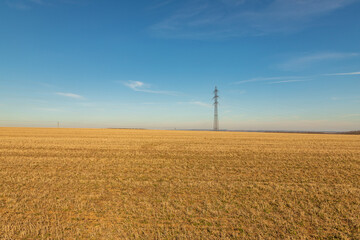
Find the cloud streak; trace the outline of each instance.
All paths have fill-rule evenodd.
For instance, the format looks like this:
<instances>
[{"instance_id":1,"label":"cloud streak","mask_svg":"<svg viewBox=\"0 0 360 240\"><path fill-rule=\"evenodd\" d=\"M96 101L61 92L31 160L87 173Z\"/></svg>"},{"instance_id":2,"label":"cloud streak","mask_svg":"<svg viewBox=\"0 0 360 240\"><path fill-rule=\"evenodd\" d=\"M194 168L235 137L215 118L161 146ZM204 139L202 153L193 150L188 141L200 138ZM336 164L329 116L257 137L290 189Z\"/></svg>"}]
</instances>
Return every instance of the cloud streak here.
<instances>
[{"instance_id":1,"label":"cloud streak","mask_svg":"<svg viewBox=\"0 0 360 240\"><path fill-rule=\"evenodd\" d=\"M55 93L56 95L69 98L76 99L81 100L79 99L84 99L84 97L80 95L72 93L68 93L59 92Z\"/></svg>"},{"instance_id":2,"label":"cloud streak","mask_svg":"<svg viewBox=\"0 0 360 240\"><path fill-rule=\"evenodd\" d=\"M211 108L212 106L213 105L205 102L197 101L190 101L188 102L178 102L178 104L185 104L196 105L202 107Z\"/></svg>"},{"instance_id":3,"label":"cloud streak","mask_svg":"<svg viewBox=\"0 0 360 240\"><path fill-rule=\"evenodd\" d=\"M348 114L341 117L345 118L359 117L360 117L360 113L356 113L352 114Z\"/></svg>"},{"instance_id":4,"label":"cloud streak","mask_svg":"<svg viewBox=\"0 0 360 240\"><path fill-rule=\"evenodd\" d=\"M25 10L30 9L36 6L50 6L56 4L78 4L86 2L88 0L7 0L6 3L9 7L14 8L20 10Z\"/></svg>"},{"instance_id":5,"label":"cloud streak","mask_svg":"<svg viewBox=\"0 0 360 240\"><path fill-rule=\"evenodd\" d=\"M358 53L354 53L332 52L326 52L324 53L320 53L312 54L294 58L289 60L284 63L278 65L278 67L282 70L295 70L304 68L319 62L325 61L346 59L360 56L360 54Z\"/></svg>"},{"instance_id":6,"label":"cloud streak","mask_svg":"<svg viewBox=\"0 0 360 240\"><path fill-rule=\"evenodd\" d=\"M305 81L300 79L304 79L309 77L295 76L282 76L280 77L261 77L244 80L233 83L236 84L241 84L255 82L264 82L276 80L282 80L277 82L286 82L301 81ZM290 79L297 79L295 80L288 80ZM275 81L274 83L276 83Z\"/></svg>"},{"instance_id":7,"label":"cloud streak","mask_svg":"<svg viewBox=\"0 0 360 240\"><path fill-rule=\"evenodd\" d=\"M348 73L341 73L327 74L324 75L328 76L347 76L356 75L360 75L360 72L350 72Z\"/></svg>"},{"instance_id":8,"label":"cloud streak","mask_svg":"<svg viewBox=\"0 0 360 240\"><path fill-rule=\"evenodd\" d=\"M347 73L335 73L321 74L309 76L289 76L269 77L263 77L253 78L236 82L232 83L235 84L243 84L257 82L267 82L272 81L274 82L267 83L270 84L291 83L294 82L302 82L315 80L315 78L318 78L328 76L334 76L332 77L341 76L353 76L360 75L360 72L349 72ZM275 80L280 80L278 81L274 81Z\"/></svg>"},{"instance_id":9,"label":"cloud streak","mask_svg":"<svg viewBox=\"0 0 360 240\"><path fill-rule=\"evenodd\" d=\"M25 3L27 2L19 1L6 1L6 3L8 7L20 10L26 10L32 8L27 4Z\"/></svg>"},{"instance_id":10,"label":"cloud streak","mask_svg":"<svg viewBox=\"0 0 360 240\"><path fill-rule=\"evenodd\" d=\"M309 26L311 22L322 16L333 12L339 9L350 5L358 0L275 0L264 1L242 0L215 0L211 1L205 0L184 0L182 6L177 6L173 12L161 21L151 26L150 31L159 37L173 38L204 39L213 38L222 38L265 35L275 33L287 33L296 32Z\"/></svg>"},{"instance_id":11,"label":"cloud streak","mask_svg":"<svg viewBox=\"0 0 360 240\"><path fill-rule=\"evenodd\" d=\"M139 92L151 93L156 94L173 95L173 96L178 94L176 92L168 91L164 91L154 90L150 89L151 85L145 83L140 81L126 81L128 82L123 82L123 85L129 88L134 91Z\"/></svg>"},{"instance_id":12,"label":"cloud streak","mask_svg":"<svg viewBox=\"0 0 360 240\"><path fill-rule=\"evenodd\" d=\"M283 81L278 81L268 83L270 84L278 84L287 83L300 82L309 81L307 80L285 80Z\"/></svg>"},{"instance_id":13,"label":"cloud streak","mask_svg":"<svg viewBox=\"0 0 360 240\"><path fill-rule=\"evenodd\" d=\"M188 102L189 104L194 105L200 106L203 107L210 108L213 106L211 104L199 101L191 101L193 102Z\"/></svg>"},{"instance_id":14,"label":"cloud streak","mask_svg":"<svg viewBox=\"0 0 360 240\"><path fill-rule=\"evenodd\" d=\"M63 110L56 108L55 108L35 108L35 110L49 112L59 112Z\"/></svg>"}]
</instances>

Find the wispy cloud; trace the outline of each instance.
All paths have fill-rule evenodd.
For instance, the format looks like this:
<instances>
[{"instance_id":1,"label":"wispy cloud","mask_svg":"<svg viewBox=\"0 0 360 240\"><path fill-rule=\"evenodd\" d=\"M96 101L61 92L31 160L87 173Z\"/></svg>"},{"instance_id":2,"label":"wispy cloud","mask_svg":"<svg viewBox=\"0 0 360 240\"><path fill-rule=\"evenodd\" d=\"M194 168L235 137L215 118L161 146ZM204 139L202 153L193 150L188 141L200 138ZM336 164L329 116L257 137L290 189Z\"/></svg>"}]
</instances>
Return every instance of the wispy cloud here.
<instances>
[{"instance_id":1,"label":"wispy cloud","mask_svg":"<svg viewBox=\"0 0 360 240\"><path fill-rule=\"evenodd\" d=\"M80 95L72 93L68 93L58 92L55 94L63 97L65 97L75 99L84 99L84 97Z\"/></svg>"},{"instance_id":2,"label":"wispy cloud","mask_svg":"<svg viewBox=\"0 0 360 240\"><path fill-rule=\"evenodd\" d=\"M150 89L151 85L145 83L140 81L126 81L128 82L123 82L123 86L124 85L129 88L133 90L133 91L150 93L157 94L173 95L177 95L177 93L176 92L168 91L164 91L154 90Z\"/></svg>"},{"instance_id":3,"label":"wispy cloud","mask_svg":"<svg viewBox=\"0 0 360 240\"><path fill-rule=\"evenodd\" d=\"M355 113L353 114L348 114L341 117L345 118L358 117L360 116L360 113Z\"/></svg>"},{"instance_id":4,"label":"wispy cloud","mask_svg":"<svg viewBox=\"0 0 360 240\"><path fill-rule=\"evenodd\" d=\"M88 0L7 0L6 3L9 7L14 8L21 10L31 9L32 8L36 6L50 6L56 4L80 4L85 2Z\"/></svg>"},{"instance_id":5,"label":"wispy cloud","mask_svg":"<svg viewBox=\"0 0 360 240\"><path fill-rule=\"evenodd\" d=\"M346 100L353 100L355 101L360 100L360 96L344 96L340 97L336 96L332 96L334 97L331 97L331 100L335 101Z\"/></svg>"},{"instance_id":6,"label":"wispy cloud","mask_svg":"<svg viewBox=\"0 0 360 240\"><path fill-rule=\"evenodd\" d=\"M28 1L36 4L40 4L40 5L44 4L44 1L42 0L28 0Z\"/></svg>"},{"instance_id":7,"label":"wispy cloud","mask_svg":"<svg viewBox=\"0 0 360 240\"><path fill-rule=\"evenodd\" d=\"M212 107L212 105L208 103L200 101L190 101L188 102L178 102L178 104L186 104L195 105L203 107L210 108Z\"/></svg>"},{"instance_id":8,"label":"wispy cloud","mask_svg":"<svg viewBox=\"0 0 360 240\"><path fill-rule=\"evenodd\" d=\"M360 72L350 72L348 73L339 73L327 74L324 75L328 76L347 76L356 75L360 75Z\"/></svg>"},{"instance_id":9,"label":"wispy cloud","mask_svg":"<svg viewBox=\"0 0 360 240\"><path fill-rule=\"evenodd\" d=\"M174 0L158 0L160 1L155 1L151 6L149 9L151 10L155 10L166 6L174 2Z\"/></svg>"},{"instance_id":10,"label":"wispy cloud","mask_svg":"<svg viewBox=\"0 0 360 240\"><path fill-rule=\"evenodd\" d=\"M143 90L144 86L145 88L145 83L138 81L127 81L129 82L124 82L124 85L130 88L135 91L139 91Z\"/></svg>"},{"instance_id":11,"label":"wispy cloud","mask_svg":"<svg viewBox=\"0 0 360 240\"><path fill-rule=\"evenodd\" d=\"M319 53L307 55L302 56L293 58L285 62L278 65L278 67L282 70L296 70L311 66L315 63L332 60L338 60L360 56L360 54L358 53L353 53L331 52L326 52L324 53Z\"/></svg>"},{"instance_id":12,"label":"wispy cloud","mask_svg":"<svg viewBox=\"0 0 360 240\"><path fill-rule=\"evenodd\" d=\"M288 76L268 77L260 77L248 79L232 83L235 84L242 84L256 82L268 82L268 84L277 84L284 83L301 82L312 81L316 79L320 79L325 77L326 76L334 76L332 77L341 76L353 76L360 75L360 72L350 72L346 73L330 73L322 74L307 76ZM332 100L338 100L335 96ZM280 80L278 81L273 81L275 80Z\"/></svg>"},{"instance_id":13,"label":"wispy cloud","mask_svg":"<svg viewBox=\"0 0 360 240\"><path fill-rule=\"evenodd\" d=\"M188 38L193 39L216 38L223 38L253 35L262 35L274 33L286 33L298 31L306 27L313 21L319 17L351 4L360 0L278 0L261 1L245 0L215 0L211 1L205 0L184 0L182 6L178 6L168 17L154 25L149 29L154 33L159 36L171 38Z\"/></svg>"},{"instance_id":14,"label":"wispy cloud","mask_svg":"<svg viewBox=\"0 0 360 240\"><path fill-rule=\"evenodd\" d=\"M307 80L285 80L283 81L278 81L268 83L270 84L278 84L287 83L300 82L309 81Z\"/></svg>"},{"instance_id":15,"label":"wispy cloud","mask_svg":"<svg viewBox=\"0 0 360 240\"><path fill-rule=\"evenodd\" d=\"M193 102L188 102L189 104L196 105L203 107L211 108L213 106L211 104L199 101L191 101Z\"/></svg>"},{"instance_id":16,"label":"wispy cloud","mask_svg":"<svg viewBox=\"0 0 360 240\"><path fill-rule=\"evenodd\" d=\"M20 10L26 10L31 8L26 2L20 1L6 1L6 3L8 6L8 7Z\"/></svg>"},{"instance_id":17,"label":"wispy cloud","mask_svg":"<svg viewBox=\"0 0 360 240\"><path fill-rule=\"evenodd\" d=\"M35 110L49 112L59 112L63 110L56 108L55 108L35 108Z\"/></svg>"},{"instance_id":18,"label":"wispy cloud","mask_svg":"<svg viewBox=\"0 0 360 240\"><path fill-rule=\"evenodd\" d=\"M233 84L240 84L254 82L262 82L278 80L283 80L278 82L284 82L301 81L305 81L300 79L304 79L309 77L297 76L281 76L279 77L263 77L253 78L236 82ZM295 80L288 80L290 79L297 79ZM274 83L276 83L275 81Z\"/></svg>"}]
</instances>

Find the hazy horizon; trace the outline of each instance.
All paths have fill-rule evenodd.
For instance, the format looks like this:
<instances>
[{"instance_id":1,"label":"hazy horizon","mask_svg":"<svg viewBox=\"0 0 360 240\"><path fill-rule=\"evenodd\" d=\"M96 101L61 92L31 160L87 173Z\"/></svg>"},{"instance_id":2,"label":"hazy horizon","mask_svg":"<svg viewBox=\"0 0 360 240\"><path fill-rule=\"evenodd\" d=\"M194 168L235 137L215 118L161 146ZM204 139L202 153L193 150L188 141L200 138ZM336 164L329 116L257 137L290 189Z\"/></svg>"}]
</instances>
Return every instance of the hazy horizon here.
<instances>
[{"instance_id":1,"label":"hazy horizon","mask_svg":"<svg viewBox=\"0 0 360 240\"><path fill-rule=\"evenodd\" d=\"M181 128L170 126L156 126L156 125L145 127L143 125L121 124L97 123L88 123L84 122L70 123L59 122L59 128L73 128L106 129L134 129L157 130L198 130L213 131L212 123L208 123L209 127L207 128L203 125L198 123L198 124L189 123L187 127ZM220 128L219 131L252 131L256 132L267 131L302 132L340 132L359 131L359 129L345 128L326 128L326 126L320 123L314 126L312 122L308 125L312 124L312 126L301 128L292 127L275 128L270 124L258 123L260 124L247 125L243 123L238 123L245 128ZM16 122L4 121L0 123L0 128L3 127L45 128L58 128L58 122L46 122L48 121L40 122L30 122L32 121ZM292 126L290 124L285 126ZM293 125L297 125L294 122ZM180 125L184 125L183 123ZM263 128L259 127L262 126Z\"/></svg>"}]
</instances>

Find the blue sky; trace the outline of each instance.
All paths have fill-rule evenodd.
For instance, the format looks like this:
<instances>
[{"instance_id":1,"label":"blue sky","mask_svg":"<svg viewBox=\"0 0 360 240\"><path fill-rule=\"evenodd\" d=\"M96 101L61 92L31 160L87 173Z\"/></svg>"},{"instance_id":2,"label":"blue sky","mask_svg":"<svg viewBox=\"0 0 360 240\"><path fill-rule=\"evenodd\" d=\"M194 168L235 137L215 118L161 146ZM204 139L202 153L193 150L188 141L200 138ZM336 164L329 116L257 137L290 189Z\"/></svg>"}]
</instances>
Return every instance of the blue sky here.
<instances>
[{"instance_id":1,"label":"blue sky","mask_svg":"<svg viewBox=\"0 0 360 240\"><path fill-rule=\"evenodd\" d=\"M178 0L99 1L93 0L1 0L0 8L0 126L34 126L55 127L58 120L63 127L137 127L166 129L199 128L212 128L212 92L216 84L220 91L220 128L225 129L258 130L360 130L360 0Z\"/></svg>"}]
</instances>

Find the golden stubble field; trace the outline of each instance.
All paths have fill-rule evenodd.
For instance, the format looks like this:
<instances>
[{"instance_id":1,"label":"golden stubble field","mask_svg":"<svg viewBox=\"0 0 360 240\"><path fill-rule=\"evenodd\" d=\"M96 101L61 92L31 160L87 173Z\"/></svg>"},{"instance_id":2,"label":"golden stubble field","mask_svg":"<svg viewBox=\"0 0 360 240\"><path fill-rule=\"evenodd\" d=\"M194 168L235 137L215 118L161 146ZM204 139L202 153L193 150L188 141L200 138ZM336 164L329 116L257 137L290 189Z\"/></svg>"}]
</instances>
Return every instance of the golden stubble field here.
<instances>
[{"instance_id":1,"label":"golden stubble field","mask_svg":"<svg viewBox=\"0 0 360 240\"><path fill-rule=\"evenodd\" d=\"M170 131L139 130L79 129L0 128L0 239L241 239L360 239L360 136L301 134Z\"/></svg>"}]
</instances>

